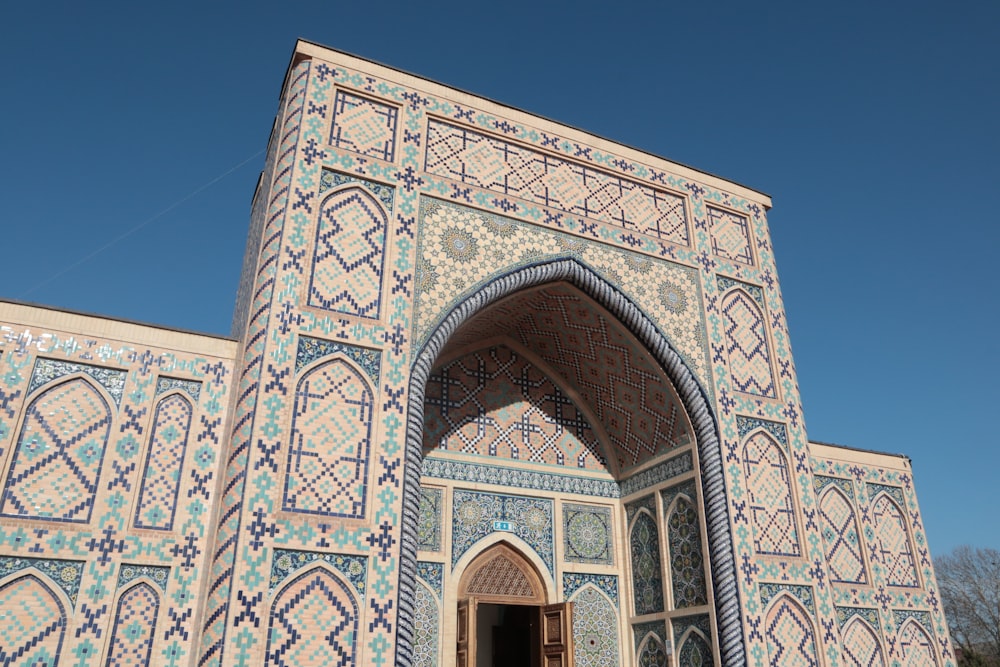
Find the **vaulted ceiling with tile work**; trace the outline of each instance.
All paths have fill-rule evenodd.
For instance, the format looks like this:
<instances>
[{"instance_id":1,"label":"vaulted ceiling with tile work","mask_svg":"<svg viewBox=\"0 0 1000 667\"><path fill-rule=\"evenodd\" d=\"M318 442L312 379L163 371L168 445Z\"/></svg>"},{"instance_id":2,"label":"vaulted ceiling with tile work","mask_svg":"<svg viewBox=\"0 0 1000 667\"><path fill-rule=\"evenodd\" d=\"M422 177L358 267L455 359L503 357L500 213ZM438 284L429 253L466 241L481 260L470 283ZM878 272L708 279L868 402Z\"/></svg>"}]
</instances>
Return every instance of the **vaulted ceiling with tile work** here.
<instances>
[{"instance_id":1,"label":"vaulted ceiling with tile work","mask_svg":"<svg viewBox=\"0 0 1000 667\"><path fill-rule=\"evenodd\" d=\"M494 304L460 327L440 357L446 362L458 355L508 339L534 355L561 377L560 383L576 394L595 416L611 442L607 457L613 473L622 474L661 454L692 442L694 430L669 378L649 353L621 323L590 298L565 282L525 291Z\"/></svg>"}]
</instances>

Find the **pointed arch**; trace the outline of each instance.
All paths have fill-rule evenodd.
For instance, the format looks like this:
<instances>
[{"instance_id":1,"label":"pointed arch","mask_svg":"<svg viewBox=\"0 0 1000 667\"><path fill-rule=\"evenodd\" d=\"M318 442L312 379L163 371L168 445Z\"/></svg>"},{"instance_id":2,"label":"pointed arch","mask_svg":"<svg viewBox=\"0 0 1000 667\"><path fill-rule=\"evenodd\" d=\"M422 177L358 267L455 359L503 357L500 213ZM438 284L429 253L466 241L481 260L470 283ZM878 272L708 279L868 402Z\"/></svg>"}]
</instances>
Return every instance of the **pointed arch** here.
<instances>
[{"instance_id":1,"label":"pointed arch","mask_svg":"<svg viewBox=\"0 0 1000 667\"><path fill-rule=\"evenodd\" d=\"M631 559L634 613L640 615L664 611L663 577L660 550L659 528L655 516L644 506L636 512L629 526L629 548Z\"/></svg>"},{"instance_id":2,"label":"pointed arch","mask_svg":"<svg viewBox=\"0 0 1000 667\"><path fill-rule=\"evenodd\" d=\"M67 626L67 620L65 608L57 595L39 575L29 573L10 580L0 586L0 664L12 667L33 667L38 666L55 667L59 660Z\"/></svg>"},{"instance_id":3,"label":"pointed arch","mask_svg":"<svg viewBox=\"0 0 1000 667\"><path fill-rule=\"evenodd\" d=\"M688 629L677 643L679 648L677 652L678 658L677 663L679 667L710 667L715 664L711 647L711 643L703 633L695 627Z\"/></svg>"},{"instance_id":4,"label":"pointed arch","mask_svg":"<svg viewBox=\"0 0 1000 667\"><path fill-rule=\"evenodd\" d=\"M172 530L186 449L193 413L192 404L185 395L179 392L172 392L159 400L154 411L153 424L133 527L167 531Z\"/></svg>"},{"instance_id":5,"label":"pointed arch","mask_svg":"<svg viewBox=\"0 0 1000 667\"><path fill-rule=\"evenodd\" d=\"M888 493L879 493L872 504L872 517L875 524L880 559L885 566L887 583L894 586L915 587L919 585L906 519L904 514L893 498Z\"/></svg>"},{"instance_id":6,"label":"pointed arch","mask_svg":"<svg viewBox=\"0 0 1000 667\"><path fill-rule=\"evenodd\" d=\"M800 665L804 667L819 667L820 663L818 658L814 627L808 613L792 595L781 594L771 603L765 618L765 638L771 665Z\"/></svg>"},{"instance_id":7,"label":"pointed arch","mask_svg":"<svg viewBox=\"0 0 1000 667\"><path fill-rule=\"evenodd\" d=\"M668 659L664 644L658 636L653 633L649 633L643 639L637 651L636 658L636 663L638 667L666 667Z\"/></svg>"},{"instance_id":8,"label":"pointed arch","mask_svg":"<svg viewBox=\"0 0 1000 667\"><path fill-rule=\"evenodd\" d=\"M500 541L479 553L465 569L460 578L458 590L460 599L474 596L483 602L533 604L546 604L549 600L545 583L536 568L523 553L507 541Z\"/></svg>"},{"instance_id":9,"label":"pointed arch","mask_svg":"<svg viewBox=\"0 0 1000 667\"><path fill-rule=\"evenodd\" d=\"M573 603L572 628L574 643L574 667L612 667L621 663L618 636L618 620L614 605L607 595L592 584L586 584L574 593L571 599Z\"/></svg>"},{"instance_id":10,"label":"pointed arch","mask_svg":"<svg viewBox=\"0 0 1000 667\"><path fill-rule=\"evenodd\" d=\"M830 485L822 494L819 501L819 510L821 521L821 531L825 548L826 560L830 568L831 580L836 582L864 584L868 582L862 552L862 543L853 504L841 490L834 485Z\"/></svg>"},{"instance_id":11,"label":"pointed arch","mask_svg":"<svg viewBox=\"0 0 1000 667\"><path fill-rule=\"evenodd\" d=\"M276 595L269 614L267 645L264 664L283 667L314 664L337 665L354 665L356 661L356 646L359 614L357 604L349 588L335 574L320 566L308 569L283 586Z\"/></svg>"},{"instance_id":12,"label":"pointed arch","mask_svg":"<svg viewBox=\"0 0 1000 667\"><path fill-rule=\"evenodd\" d=\"M622 293L577 258L561 258L522 267L490 281L459 303L440 321L414 356L408 395L406 462L404 485L400 572L400 622L397 629L397 660L405 664L411 656L413 594L416 576L417 548L417 521L420 497L420 476L422 452L423 407L427 379L440 352L459 326L480 311L503 298L526 288L563 281L571 284L602 306L627 329L661 366L676 390L684 408L690 416L698 450L707 531L721 656L724 664L741 664L746 660L733 541L730 526L723 463L716 420L706 393L681 357L646 314Z\"/></svg>"},{"instance_id":13,"label":"pointed arch","mask_svg":"<svg viewBox=\"0 0 1000 667\"><path fill-rule=\"evenodd\" d=\"M843 632L844 661L848 667L885 667L882 646L877 633L868 623L859 616L855 616L845 626Z\"/></svg>"},{"instance_id":14,"label":"pointed arch","mask_svg":"<svg viewBox=\"0 0 1000 667\"><path fill-rule=\"evenodd\" d=\"M105 667L112 667L150 664L160 601L159 596L153 586L143 580L122 592L119 598L113 630L111 635Z\"/></svg>"},{"instance_id":15,"label":"pointed arch","mask_svg":"<svg viewBox=\"0 0 1000 667\"><path fill-rule=\"evenodd\" d=\"M412 667L437 667L439 660L439 646L438 639L441 633L440 623L441 617L436 595L431 590L424 582L418 579L415 594L414 623L414 649Z\"/></svg>"},{"instance_id":16,"label":"pointed arch","mask_svg":"<svg viewBox=\"0 0 1000 667\"><path fill-rule=\"evenodd\" d=\"M743 468L749 499L749 505L754 534L754 548L757 553L769 555L799 556L801 552L797 534L790 475L788 461L782 448L766 431L758 430L747 439L743 448Z\"/></svg>"},{"instance_id":17,"label":"pointed arch","mask_svg":"<svg viewBox=\"0 0 1000 667\"><path fill-rule=\"evenodd\" d=\"M666 512L666 528L674 609L707 604L708 600L702 551L701 534L695 502L685 494L679 494L673 501Z\"/></svg>"},{"instance_id":18,"label":"pointed arch","mask_svg":"<svg viewBox=\"0 0 1000 667\"><path fill-rule=\"evenodd\" d=\"M364 186L352 185L336 191L324 199L320 207L307 300L309 306L372 319L379 318L384 257L384 246L388 216L380 202Z\"/></svg>"},{"instance_id":19,"label":"pointed arch","mask_svg":"<svg viewBox=\"0 0 1000 667\"><path fill-rule=\"evenodd\" d=\"M731 289L722 299L723 326L730 365L730 376L735 389L741 392L764 397L776 398L776 391L765 317L761 305L746 291L738 287Z\"/></svg>"},{"instance_id":20,"label":"pointed arch","mask_svg":"<svg viewBox=\"0 0 1000 667\"><path fill-rule=\"evenodd\" d=\"M86 377L76 376L57 381L41 391L27 406L5 484L0 516L49 520L73 523L86 523L90 520L113 415L109 404L100 390Z\"/></svg>"},{"instance_id":21,"label":"pointed arch","mask_svg":"<svg viewBox=\"0 0 1000 667\"><path fill-rule=\"evenodd\" d=\"M282 508L293 512L349 518L364 518L367 488L368 468L373 426L373 391L366 377L351 364L340 357L312 367L301 378L296 387Z\"/></svg>"},{"instance_id":22,"label":"pointed arch","mask_svg":"<svg viewBox=\"0 0 1000 667\"><path fill-rule=\"evenodd\" d=\"M938 661L936 656L935 645L929 634L916 620L911 618L904 622L898 633L899 649L902 667L938 667Z\"/></svg>"}]
</instances>

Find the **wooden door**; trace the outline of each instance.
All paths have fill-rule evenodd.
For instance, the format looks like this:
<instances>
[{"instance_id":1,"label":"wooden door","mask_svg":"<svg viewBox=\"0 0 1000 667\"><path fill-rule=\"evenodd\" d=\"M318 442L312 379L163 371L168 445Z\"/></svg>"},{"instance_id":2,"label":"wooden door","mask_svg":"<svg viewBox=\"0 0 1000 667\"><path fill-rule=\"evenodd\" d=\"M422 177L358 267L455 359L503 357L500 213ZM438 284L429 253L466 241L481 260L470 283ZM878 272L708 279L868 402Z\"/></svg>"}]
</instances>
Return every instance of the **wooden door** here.
<instances>
[{"instance_id":1,"label":"wooden door","mask_svg":"<svg viewBox=\"0 0 1000 667\"><path fill-rule=\"evenodd\" d=\"M457 625L456 667L475 667L476 657L476 635L477 629L476 624L478 601L473 597L458 602Z\"/></svg>"},{"instance_id":2,"label":"wooden door","mask_svg":"<svg viewBox=\"0 0 1000 667\"><path fill-rule=\"evenodd\" d=\"M571 602L540 606L541 630L542 667L573 667L572 624L572 611Z\"/></svg>"}]
</instances>

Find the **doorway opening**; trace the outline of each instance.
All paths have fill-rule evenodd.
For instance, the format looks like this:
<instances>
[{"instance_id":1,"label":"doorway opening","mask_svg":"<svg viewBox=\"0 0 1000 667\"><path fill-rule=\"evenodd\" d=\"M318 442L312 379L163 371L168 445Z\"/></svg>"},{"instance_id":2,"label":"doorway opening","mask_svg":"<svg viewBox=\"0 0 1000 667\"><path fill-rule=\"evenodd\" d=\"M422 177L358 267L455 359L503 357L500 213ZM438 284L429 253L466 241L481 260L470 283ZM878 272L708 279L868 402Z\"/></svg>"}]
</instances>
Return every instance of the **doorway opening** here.
<instances>
[{"instance_id":1,"label":"doorway opening","mask_svg":"<svg viewBox=\"0 0 1000 667\"><path fill-rule=\"evenodd\" d=\"M476 667L539 667L541 654L540 637L538 622L540 612L538 606L481 603L477 609L477 646Z\"/></svg>"}]
</instances>

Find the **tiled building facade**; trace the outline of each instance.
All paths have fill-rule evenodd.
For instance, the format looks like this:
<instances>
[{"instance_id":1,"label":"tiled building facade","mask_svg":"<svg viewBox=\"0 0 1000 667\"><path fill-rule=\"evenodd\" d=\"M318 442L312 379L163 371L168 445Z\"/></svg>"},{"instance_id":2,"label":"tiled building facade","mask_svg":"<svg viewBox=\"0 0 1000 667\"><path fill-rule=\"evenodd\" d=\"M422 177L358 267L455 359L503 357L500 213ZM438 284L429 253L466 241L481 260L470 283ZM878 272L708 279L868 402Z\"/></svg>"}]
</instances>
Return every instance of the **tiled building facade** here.
<instances>
[{"instance_id":1,"label":"tiled building facade","mask_svg":"<svg viewBox=\"0 0 1000 667\"><path fill-rule=\"evenodd\" d=\"M468 598L546 610L558 606L565 632L550 658L578 665L954 665L907 459L812 443L807 440L766 219L770 198L753 190L452 89L302 41L289 69L254 206L232 340L0 302L0 659L3 665L454 665L461 660Z\"/></svg>"}]
</instances>

